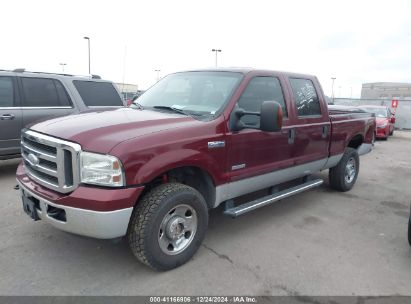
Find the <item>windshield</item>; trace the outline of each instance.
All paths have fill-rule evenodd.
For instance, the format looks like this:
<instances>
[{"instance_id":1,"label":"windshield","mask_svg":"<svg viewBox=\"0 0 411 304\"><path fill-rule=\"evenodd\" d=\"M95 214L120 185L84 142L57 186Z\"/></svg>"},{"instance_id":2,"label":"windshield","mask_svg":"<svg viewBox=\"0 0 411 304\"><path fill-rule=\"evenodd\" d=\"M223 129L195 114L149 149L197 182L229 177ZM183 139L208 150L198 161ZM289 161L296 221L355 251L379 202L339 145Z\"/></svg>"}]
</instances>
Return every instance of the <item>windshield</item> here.
<instances>
[{"instance_id":1,"label":"windshield","mask_svg":"<svg viewBox=\"0 0 411 304\"><path fill-rule=\"evenodd\" d=\"M367 108L363 108L368 112L373 113L377 116L375 117L386 118L388 117L388 112L386 108L374 108L371 107Z\"/></svg>"},{"instance_id":2,"label":"windshield","mask_svg":"<svg viewBox=\"0 0 411 304\"><path fill-rule=\"evenodd\" d=\"M144 108L161 109L167 107L183 111L188 114L209 115L214 115L220 112L233 93L236 87L242 78L242 74L233 72L183 72L169 75L162 79L137 99L134 103L140 105Z\"/></svg>"}]
</instances>

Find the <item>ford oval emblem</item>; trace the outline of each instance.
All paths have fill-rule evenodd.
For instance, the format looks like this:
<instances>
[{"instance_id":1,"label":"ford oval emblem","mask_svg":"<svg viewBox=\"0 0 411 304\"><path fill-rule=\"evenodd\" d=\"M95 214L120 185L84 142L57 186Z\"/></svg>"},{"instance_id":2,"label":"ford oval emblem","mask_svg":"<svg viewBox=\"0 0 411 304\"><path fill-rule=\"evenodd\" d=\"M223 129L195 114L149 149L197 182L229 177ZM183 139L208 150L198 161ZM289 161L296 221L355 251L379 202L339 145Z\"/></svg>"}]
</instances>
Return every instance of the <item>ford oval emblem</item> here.
<instances>
[{"instance_id":1,"label":"ford oval emblem","mask_svg":"<svg viewBox=\"0 0 411 304\"><path fill-rule=\"evenodd\" d=\"M39 163L39 158L35 155L31 153L29 154L28 155L28 159L30 163L34 166L37 166Z\"/></svg>"}]
</instances>

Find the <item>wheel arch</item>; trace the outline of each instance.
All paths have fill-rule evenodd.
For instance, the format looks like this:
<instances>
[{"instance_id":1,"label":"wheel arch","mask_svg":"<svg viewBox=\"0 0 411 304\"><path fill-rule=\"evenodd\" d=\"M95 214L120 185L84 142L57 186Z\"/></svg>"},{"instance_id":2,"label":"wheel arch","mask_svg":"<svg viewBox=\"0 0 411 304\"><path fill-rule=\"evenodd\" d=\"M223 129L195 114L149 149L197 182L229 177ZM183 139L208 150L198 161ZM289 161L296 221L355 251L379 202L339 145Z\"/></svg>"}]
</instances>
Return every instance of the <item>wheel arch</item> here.
<instances>
[{"instance_id":1,"label":"wheel arch","mask_svg":"<svg viewBox=\"0 0 411 304\"><path fill-rule=\"evenodd\" d=\"M358 149L364 141L364 138L362 134L356 134L348 141L347 146L348 147L354 148L354 149L358 150Z\"/></svg>"},{"instance_id":2,"label":"wheel arch","mask_svg":"<svg viewBox=\"0 0 411 304\"><path fill-rule=\"evenodd\" d=\"M151 178L149 182L145 184L145 189L141 196L141 197L155 187L161 184L172 182L177 182L191 187L195 189L202 195L206 202L209 209L213 208L216 197L216 187L215 182L210 173L202 167L194 165L182 165L177 167L169 168L159 173L155 176Z\"/></svg>"}]
</instances>

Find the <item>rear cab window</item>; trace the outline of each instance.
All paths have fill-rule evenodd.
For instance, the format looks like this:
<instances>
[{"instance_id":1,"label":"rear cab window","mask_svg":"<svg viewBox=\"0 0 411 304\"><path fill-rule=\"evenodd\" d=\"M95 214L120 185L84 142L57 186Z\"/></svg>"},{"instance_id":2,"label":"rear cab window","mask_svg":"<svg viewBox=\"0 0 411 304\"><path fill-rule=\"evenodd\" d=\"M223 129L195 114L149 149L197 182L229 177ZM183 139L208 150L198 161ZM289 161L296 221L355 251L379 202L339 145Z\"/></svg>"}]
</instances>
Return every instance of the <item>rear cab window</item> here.
<instances>
[{"instance_id":1,"label":"rear cab window","mask_svg":"<svg viewBox=\"0 0 411 304\"><path fill-rule=\"evenodd\" d=\"M123 102L118 92L114 87L112 83L108 82L101 82L82 80L73 80L73 83L84 102L87 107L92 107L111 106L120 107L124 106Z\"/></svg>"}]
</instances>

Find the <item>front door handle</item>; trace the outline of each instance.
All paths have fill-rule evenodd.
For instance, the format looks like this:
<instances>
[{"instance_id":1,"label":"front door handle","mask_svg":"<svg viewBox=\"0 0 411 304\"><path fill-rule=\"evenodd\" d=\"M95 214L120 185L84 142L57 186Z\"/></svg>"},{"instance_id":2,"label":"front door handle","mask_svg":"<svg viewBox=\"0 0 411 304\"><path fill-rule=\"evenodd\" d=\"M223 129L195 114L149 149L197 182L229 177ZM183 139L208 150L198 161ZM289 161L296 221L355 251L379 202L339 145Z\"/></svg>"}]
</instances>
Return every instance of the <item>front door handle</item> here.
<instances>
[{"instance_id":1,"label":"front door handle","mask_svg":"<svg viewBox=\"0 0 411 304\"><path fill-rule=\"evenodd\" d=\"M3 114L0 118L2 120L13 120L15 117L15 115L13 114Z\"/></svg>"}]
</instances>

